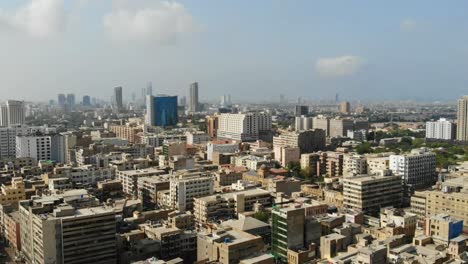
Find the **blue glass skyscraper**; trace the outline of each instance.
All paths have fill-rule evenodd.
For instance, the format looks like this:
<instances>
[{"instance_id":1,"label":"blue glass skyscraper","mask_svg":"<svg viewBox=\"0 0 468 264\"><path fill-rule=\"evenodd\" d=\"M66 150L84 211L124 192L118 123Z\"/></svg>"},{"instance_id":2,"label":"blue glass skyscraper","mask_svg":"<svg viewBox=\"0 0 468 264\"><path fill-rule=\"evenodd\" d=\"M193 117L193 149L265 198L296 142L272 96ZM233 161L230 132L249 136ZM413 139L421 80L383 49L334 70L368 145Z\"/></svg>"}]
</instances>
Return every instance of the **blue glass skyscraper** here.
<instances>
[{"instance_id":1,"label":"blue glass skyscraper","mask_svg":"<svg viewBox=\"0 0 468 264\"><path fill-rule=\"evenodd\" d=\"M147 96L147 104L146 102L147 108L147 124L154 126L173 126L177 125L178 121L178 100L177 96Z\"/></svg>"}]
</instances>

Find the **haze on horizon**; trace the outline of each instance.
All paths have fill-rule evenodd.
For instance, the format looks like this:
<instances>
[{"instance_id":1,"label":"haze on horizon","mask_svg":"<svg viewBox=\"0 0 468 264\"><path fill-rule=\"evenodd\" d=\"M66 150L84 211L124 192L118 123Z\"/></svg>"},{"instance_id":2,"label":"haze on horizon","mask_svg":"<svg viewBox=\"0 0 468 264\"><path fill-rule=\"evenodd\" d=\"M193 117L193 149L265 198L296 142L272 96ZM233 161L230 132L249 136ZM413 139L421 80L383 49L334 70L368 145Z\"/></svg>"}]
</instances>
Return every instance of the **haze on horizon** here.
<instances>
[{"instance_id":1,"label":"haze on horizon","mask_svg":"<svg viewBox=\"0 0 468 264\"><path fill-rule=\"evenodd\" d=\"M123 86L126 100L133 91L137 96L148 81L152 81L154 92L187 96L189 84L194 81L199 82L201 100L215 99L224 94L232 94L233 99L248 99L277 100L280 94L317 100L334 98L335 93L348 100L392 100L397 99L430 100L454 100L467 92L468 74L468 2L459 0L435 2L421 1L300 1L252 1L184 0L170 1L144 0L13 0L0 2L0 101L8 99L41 100L56 99L56 93L75 93L79 100L83 94L108 99L114 86Z\"/></svg>"}]
</instances>

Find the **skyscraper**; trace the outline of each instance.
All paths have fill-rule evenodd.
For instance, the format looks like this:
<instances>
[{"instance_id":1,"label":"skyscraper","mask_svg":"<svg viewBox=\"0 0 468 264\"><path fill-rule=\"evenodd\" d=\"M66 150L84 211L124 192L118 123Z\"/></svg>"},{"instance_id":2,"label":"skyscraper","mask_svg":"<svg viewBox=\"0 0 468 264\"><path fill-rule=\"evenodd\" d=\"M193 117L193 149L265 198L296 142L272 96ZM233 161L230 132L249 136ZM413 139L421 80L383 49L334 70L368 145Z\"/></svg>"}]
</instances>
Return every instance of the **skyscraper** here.
<instances>
[{"instance_id":1,"label":"skyscraper","mask_svg":"<svg viewBox=\"0 0 468 264\"><path fill-rule=\"evenodd\" d=\"M189 112L198 112L199 110L198 91L198 84L199 83L195 82L190 85L190 95L189 108Z\"/></svg>"},{"instance_id":2,"label":"skyscraper","mask_svg":"<svg viewBox=\"0 0 468 264\"><path fill-rule=\"evenodd\" d=\"M23 101L8 100L5 104L0 106L0 126L8 126L20 124L24 124L25 122L25 109Z\"/></svg>"},{"instance_id":3,"label":"skyscraper","mask_svg":"<svg viewBox=\"0 0 468 264\"><path fill-rule=\"evenodd\" d=\"M66 98L65 94L58 94L57 102L59 106L64 106L66 102Z\"/></svg>"},{"instance_id":4,"label":"skyscraper","mask_svg":"<svg viewBox=\"0 0 468 264\"><path fill-rule=\"evenodd\" d=\"M114 107L119 110L123 108L122 88L122 87L119 86L114 88Z\"/></svg>"},{"instance_id":5,"label":"skyscraper","mask_svg":"<svg viewBox=\"0 0 468 264\"><path fill-rule=\"evenodd\" d=\"M66 100L67 104L71 107L69 108L73 108L75 105L75 95L73 94L67 94Z\"/></svg>"},{"instance_id":6,"label":"skyscraper","mask_svg":"<svg viewBox=\"0 0 468 264\"><path fill-rule=\"evenodd\" d=\"M83 106L90 106L91 104L91 100L90 96L86 95L82 97L84 98L83 99L82 103L83 101Z\"/></svg>"},{"instance_id":7,"label":"skyscraper","mask_svg":"<svg viewBox=\"0 0 468 264\"><path fill-rule=\"evenodd\" d=\"M153 91L152 82L148 82L146 89L146 95L153 95Z\"/></svg>"},{"instance_id":8,"label":"skyscraper","mask_svg":"<svg viewBox=\"0 0 468 264\"><path fill-rule=\"evenodd\" d=\"M303 115L307 115L309 111L308 106L300 105L296 105L295 110L295 116L298 117L299 117Z\"/></svg>"},{"instance_id":9,"label":"skyscraper","mask_svg":"<svg viewBox=\"0 0 468 264\"><path fill-rule=\"evenodd\" d=\"M146 124L153 126L173 126L177 125L178 121L178 100L177 96L156 96L156 97L148 95L146 102L147 113L146 118Z\"/></svg>"},{"instance_id":10,"label":"skyscraper","mask_svg":"<svg viewBox=\"0 0 468 264\"><path fill-rule=\"evenodd\" d=\"M468 141L468 96L465 96L458 100L457 125L457 135L456 139L460 141Z\"/></svg>"}]
</instances>

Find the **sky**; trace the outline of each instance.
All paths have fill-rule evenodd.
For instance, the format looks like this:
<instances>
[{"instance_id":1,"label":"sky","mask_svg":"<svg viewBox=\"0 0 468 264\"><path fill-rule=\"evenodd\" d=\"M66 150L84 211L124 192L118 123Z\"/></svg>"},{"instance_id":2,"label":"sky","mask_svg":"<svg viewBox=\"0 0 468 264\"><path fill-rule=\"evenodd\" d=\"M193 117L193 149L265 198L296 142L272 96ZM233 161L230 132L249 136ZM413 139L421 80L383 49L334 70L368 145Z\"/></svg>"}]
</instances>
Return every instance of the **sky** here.
<instances>
[{"instance_id":1,"label":"sky","mask_svg":"<svg viewBox=\"0 0 468 264\"><path fill-rule=\"evenodd\" d=\"M42 101L56 98L57 93L75 93L78 99L85 95L107 99L111 99L113 87L122 86L127 100L133 91L139 96L142 88L151 80L154 92L181 96L188 95L189 83L198 81L200 100L212 100L224 94L231 94L234 101L250 101L279 100L280 93L291 99L299 97L311 100L332 100L337 92L343 100L409 100L440 101L453 100L468 93L468 2L461 0L446 1L408 0L377 1L373 0L349 1L271 0L258 1L188 0L169 1L147 0L0 0L0 100L12 99Z\"/></svg>"}]
</instances>

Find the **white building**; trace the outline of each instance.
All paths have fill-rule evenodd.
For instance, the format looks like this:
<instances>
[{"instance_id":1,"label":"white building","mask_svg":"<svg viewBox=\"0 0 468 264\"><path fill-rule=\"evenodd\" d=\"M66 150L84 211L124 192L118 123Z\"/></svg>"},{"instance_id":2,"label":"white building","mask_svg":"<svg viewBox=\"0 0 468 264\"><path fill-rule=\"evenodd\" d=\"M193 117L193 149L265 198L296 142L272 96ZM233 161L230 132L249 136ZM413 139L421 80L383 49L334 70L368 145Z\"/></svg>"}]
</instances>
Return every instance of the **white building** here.
<instances>
[{"instance_id":1,"label":"white building","mask_svg":"<svg viewBox=\"0 0 468 264\"><path fill-rule=\"evenodd\" d=\"M24 102L20 101L11 100L7 100L5 104L0 106L0 126L9 126L13 125L24 124L25 122L25 111Z\"/></svg>"},{"instance_id":2,"label":"white building","mask_svg":"<svg viewBox=\"0 0 468 264\"><path fill-rule=\"evenodd\" d=\"M195 131L197 132L187 132L186 134L187 144L191 145L198 144L202 144L207 142L211 139L210 138L207 133L199 131Z\"/></svg>"},{"instance_id":3,"label":"white building","mask_svg":"<svg viewBox=\"0 0 468 264\"><path fill-rule=\"evenodd\" d=\"M32 157L35 161L44 160L50 160L52 156L51 150L52 148L51 140L52 141L50 136L16 136L16 158L25 157Z\"/></svg>"},{"instance_id":4,"label":"white building","mask_svg":"<svg viewBox=\"0 0 468 264\"><path fill-rule=\"evenodd\" d=\"M219 119L218 138L235 140L242 141L254 141L260 139L261 132L267 132L271 131L272 123L272 118L270 114L261 112L252 112L248 113L240 113L236 114L226 113L220 115Z\"/></svg>"},{"instance_id":5,"label":"white building","mask_svg":"<svg viewBox=\"0 0 468 264\"><path fill-rule=\"evenodd\" d=\"M203 175L197 172L198 173L186 173L179 175L174 176L170 181L170 199L171 207L177 210L182 211L191 210L193 207L194 198L202 197L213 194L214 188L214 181L213 177Z\"/></svg>"},{"instance_id":6,"label":"white building","mask_svg":"<svg viewBox=\"0 0 468 264\"><path fill-rule=\"evenodd\" d=\"M298 131L309 130L313 128L313 118L311 117L301 116L297 116L299 117L295 117L295 130Z\"/></svg>"},{"instance_id":7,"label":"white building","mask_svg":"<svg viewBox=\"0 0 468 264\"><path fill-rule=\"evenodd\" d=\"M351 176L362 175L367 173L367 165L366 158L362 156L358 155L346 154L348 155L344 155L343 162L343 176Z\"/></svg>"},{"instance_id":8,"label":"white building","mask_svg":"<svg viewBox=\"0 0 468 264\"><path fill-rule=\"evenodd\" d=\"M393 174L401 177L404 184L411 185L416 187L421 186L425 186L430 185L434 183L436 179L436 154L424 148L412 150L410 154L396 155L390 155L390 170L392 170Z\"/></svg>"},{"instance_id":9,"label":"white building","mask_svg":"<svg viewBox=\"0 0 468 264\"><path fill-rule=\"evenodd\" d=\"M239 144L234 142L232 143L228 141L216 141L214 142L209 142L207 145L207 160L212 160L213 154L214 152L225 153L234 153L238 151L239 151Z\"/></svg>"},{"instance_id":10,"label":"white building","mask_svg":"<svg viewBox=\"0 0 468 264\"><path fill-rule=\"evenodd\" d=\"M455 138L456 130L455 131L455 126L453 122L444 118L442 118L437 121L432 121L426 122L426 138L433 139L443 139L450 140Z\"/></svg>"}]
</instances>

